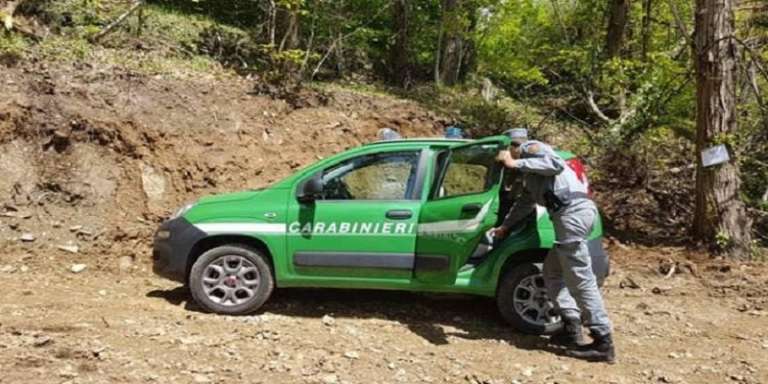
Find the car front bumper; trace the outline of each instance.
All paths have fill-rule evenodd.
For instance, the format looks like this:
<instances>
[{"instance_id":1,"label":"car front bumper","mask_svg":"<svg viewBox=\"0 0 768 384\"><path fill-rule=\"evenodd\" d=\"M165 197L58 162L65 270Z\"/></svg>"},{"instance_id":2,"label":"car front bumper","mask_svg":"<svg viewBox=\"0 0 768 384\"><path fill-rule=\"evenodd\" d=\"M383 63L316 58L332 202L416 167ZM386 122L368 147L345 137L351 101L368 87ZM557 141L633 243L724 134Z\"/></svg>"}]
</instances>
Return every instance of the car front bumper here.
<instances>
[{"instance_id":1,"label":"car front bumper","mask_svg":"<svg viewBox=\"0 0 768 384\"><path fill-rule=\"evenodd\" d=\"M206 236L206 233L200 230L183 217L179 217L163 222L156 232L154 237L153 252L153 272L158 275L171 280L186 283L189 261L194 245Z\"/></svg>"}]
</instances>

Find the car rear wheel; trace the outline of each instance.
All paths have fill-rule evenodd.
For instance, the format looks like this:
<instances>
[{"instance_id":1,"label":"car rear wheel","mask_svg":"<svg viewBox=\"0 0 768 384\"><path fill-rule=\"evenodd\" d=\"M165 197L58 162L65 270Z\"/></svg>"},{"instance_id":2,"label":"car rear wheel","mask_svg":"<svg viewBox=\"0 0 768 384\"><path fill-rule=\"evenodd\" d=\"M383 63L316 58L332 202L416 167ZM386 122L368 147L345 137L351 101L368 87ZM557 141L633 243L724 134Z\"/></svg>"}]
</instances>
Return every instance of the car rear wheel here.
<instances>
[{"instance_id":1,"label":"car rear wheel","mask_svg":"<svg viewBox=\"0 0 768 384\"><path fill-rule=\"evenodd\" d=\"M221 314L238 315L254 312L262 306L270 296L274 288L274 281L268 259L258 250L242 245L226 245L210 249L201 255L191 268L189 279L189 286L193 299L205 310Z\"/></svg>"},{"instance_id":2,"label":"car rear wheel","mask_svg":"<svg viewBox=\"0 0 768 384\"><path fill-rule=\"evenodd\" d=\"M498 308L503 318L519 331L530 334L543 335L553 334L562 327L562 322L547 294L541 270L537 265L526 263L514 267L506 272L500 280L496 298Z\"/></svg>"}]
</instances>

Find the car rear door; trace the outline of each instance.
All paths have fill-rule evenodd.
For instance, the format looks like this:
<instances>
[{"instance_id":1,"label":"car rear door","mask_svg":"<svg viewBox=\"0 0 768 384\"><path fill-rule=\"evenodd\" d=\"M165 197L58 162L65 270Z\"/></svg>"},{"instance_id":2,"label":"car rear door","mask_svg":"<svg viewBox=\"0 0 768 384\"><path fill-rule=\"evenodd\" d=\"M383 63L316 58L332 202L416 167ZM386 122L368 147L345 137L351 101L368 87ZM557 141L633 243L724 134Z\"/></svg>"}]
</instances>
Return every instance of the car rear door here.
<instances>
[{"instance_id":1,"label":"car rear door","mask_svg":"<svg viewBox=\"0 0 768 384\"><path fill-rule=\"evenodd\" d=\"M495 224L497 217L499 187L501 178L502 165L496 161L497 152L508 144L508 139L501 137L494 137L454 147L438 154L436 158L435 174L428 199L421 208L416 245L416 260L414 270L415 280L419 282L449 284L454 282L459 268L466 263L485 234Z\"/></svg>"}]
</instances>

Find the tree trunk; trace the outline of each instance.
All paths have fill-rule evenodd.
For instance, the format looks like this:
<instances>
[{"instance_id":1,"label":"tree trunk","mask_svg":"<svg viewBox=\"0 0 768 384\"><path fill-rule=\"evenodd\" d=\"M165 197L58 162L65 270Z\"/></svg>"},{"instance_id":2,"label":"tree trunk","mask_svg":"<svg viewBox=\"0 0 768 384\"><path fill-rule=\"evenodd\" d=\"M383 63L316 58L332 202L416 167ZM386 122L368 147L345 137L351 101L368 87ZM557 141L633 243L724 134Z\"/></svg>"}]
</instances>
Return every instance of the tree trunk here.
<instances>
[{"instance_id":1,"label":"tree trunk","mask_svg":"<svg viewBox=\"0 0 768 384\"><path fill-rule=\"evenodd\" d=\"M277 6L274 0L269 0L269 23L268 30L269 40L269 44L274 47L276 43L277 15Z\"/></svg>"},{"instance_id":2,"label":"tree trunk","mask_svg":"<svg viewBox=\"0 0 768 384\"><path fill-rule=\"evenodd\" d=\"M390 63L392 70L390 78L391 83L399 87L407 88L411 85L412 77L412 67L410 59L410 27L409 23L410 13L410 5L408 0L394 0L392 5L393 17L393 30L395 34L395 43L392 45L390 53Z\"/></svg>"},{"instance_id":3,"label":"tree trunk","mask_svg":"<svg viewBox=\"0 0 768 384\"><path fill-rule=\"evenodd\" d=\"M433 75L435 84L438 86L442 86L442 79L440 75L441 62L442 56L442 46L444 31L444 22L445 21L441 20L436 47L434 67L434 71Z\"/></svg>"},{"instance_id":4,"label":"tree trunk","mask_svg":"<svg viewBox=\"0 0 768 384\"><path fill-rule=\"evenodd\" d=\"M441 67L439 75L441 84L450 86L455 84L459 81L459 76L462 60L463 46L464 42L462 38L455 36L445 36L442 51Z\"/></svg>"},{"instance_id":5,"label":"tree trunk","mask_svg":"<svg viewBox=\"0 0 768 384\"><path fill-rule=\"evenodd\" d=\"M737 49L733 36L734 30L734 0L696 0L695 33L694 49L697 80L697 125L696 156L697 160L695 213L693 231L695 237L710 244L714 243L731 258L746 259L750 258L751 238L751 221L747 214L744 203L739 199L741 183L739 169L735 160L708 168L703 167L700 155L702 150L719 142L729 142L736 133L737 127L735 80Z\"/></svg>"},{"instance_id":6,"label":"tree trunk","mask_svg":"<svg viewBox=\"0 0 768 384\"><path fill-rule=\"evenodd\" d=\"M605 51L608 59L618 56L624 44L624 37L628 21L628 13L630 6L630 0L612 0L609 10L610 14L606 37L606 42Z\"/></svg>"},{"instance_id":7,"label":"tree trunk","mask_svg":"<svg viewBox=\"0 0 768 384\"><path fill-rule=\"evenodd\" d=\"M278 28L282 30L282 38L278 48L278 52L282 52L284 50L290 50L298 47L299 39L299 16L298 14L299 10L284 9L278 12Z\"/></svg>"},{"instance_id":8,"label":"tree trunk","mask_svg":"<svg viewBox=\"0 0 768 384\"><path fill-rule=\"evenodd\" d=\"M641 56L643 61L647 61L648 57L647 58L648 53L651 48L650 46L652 39L651 18L652 4L652 0L643 0L643 9L641 45Z\"/></svg>"},{"instance_id":9,"label":"tree trunk","mask_svg":"<svg viewBox=\"0 0 768 384\"><path fill-rule=\"evenodd\" d=\"M335 47L336 74L337 78L343 78L345 71L345 60L343 36L340 30L336 38L338 42Z\"/></svg>"},{"instance_id":10,"label":"tree trunk","mask_svg":"<svg viewBox=\"0 0 768 384\"><path fill-rule=\"evenodd\" d=\"M477 28L478 22L477 5L471 5L476 2L468 1L470 2L466 2L465 9L468 25L464 32L463 54L462 55L461 65L459 68L458 79L460 82L464 82L469 74L473 72L476 67L477 55L474 34Z\"/></svg>"},{"instance_id":11,"label":"tree trunk","mask_svg":"<svg viewBox=\"0 0 768 384\"><path fill-rule=\"evenodd\" d=\"M472 5L472 2L464 0L442 0L442 15L440 33L440 55L436 64L436 77L439 84L451 85L462 82L474 58L474 47L471 35L476 25L475 9L476 5Z\"/></svg>"},{"instance_id":12,"label":"tree trunk","mask_svg":"<svg viewBox=\"0 0 768 384\"><path fill-rule=\"evenodd\" d=\"M461 0L442 0L442 27L443 33L439 73L440 83L449 86L457 83L459 70L461 63L461 57L463 41L463 35L461 25L462 13Z\"/></svg>"}]
</instances>

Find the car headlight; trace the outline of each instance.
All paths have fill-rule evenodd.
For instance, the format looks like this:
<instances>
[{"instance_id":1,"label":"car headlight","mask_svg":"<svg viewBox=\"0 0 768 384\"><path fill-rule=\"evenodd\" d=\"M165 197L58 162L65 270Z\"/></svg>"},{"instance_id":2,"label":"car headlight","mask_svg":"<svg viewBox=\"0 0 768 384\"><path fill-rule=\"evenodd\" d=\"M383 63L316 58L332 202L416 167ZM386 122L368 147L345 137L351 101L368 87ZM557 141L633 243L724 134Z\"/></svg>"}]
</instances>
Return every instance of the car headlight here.
<instances>
[{"instance_id":1,"label":"car headlight","mask_svg":"<svg viewBox=\"0 0 768 384\"><path fill-rule=\"evenodd\" d=\"M194 207L195 203L191 203L185 205L176 211L170 218L171 220L179 217L183 215L189 211L190 209Z\"/></svg>"}]
</instances>

